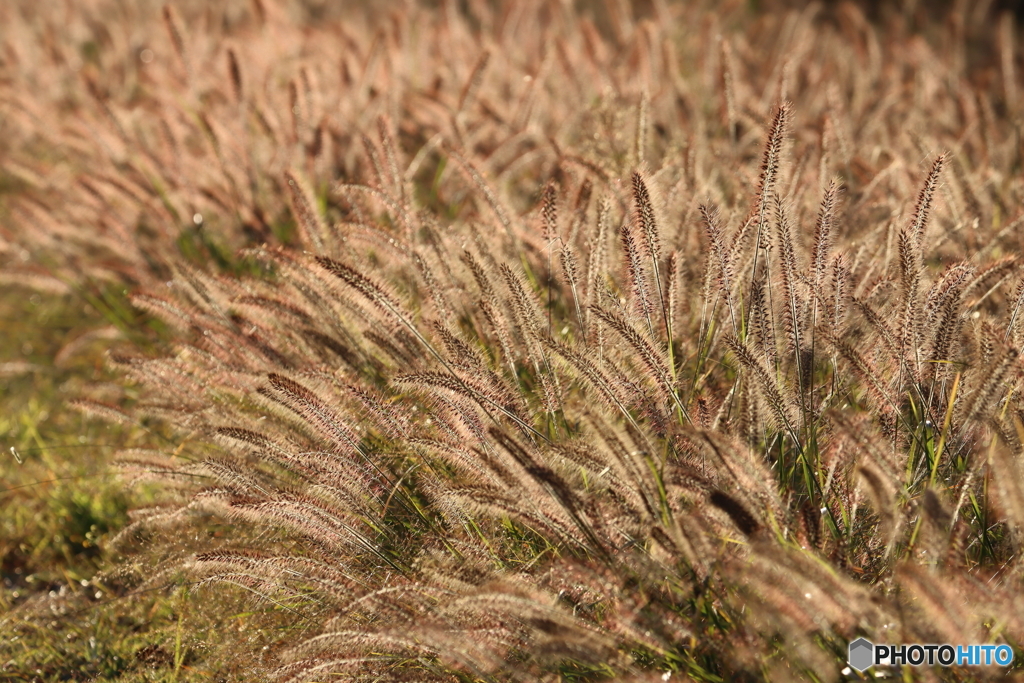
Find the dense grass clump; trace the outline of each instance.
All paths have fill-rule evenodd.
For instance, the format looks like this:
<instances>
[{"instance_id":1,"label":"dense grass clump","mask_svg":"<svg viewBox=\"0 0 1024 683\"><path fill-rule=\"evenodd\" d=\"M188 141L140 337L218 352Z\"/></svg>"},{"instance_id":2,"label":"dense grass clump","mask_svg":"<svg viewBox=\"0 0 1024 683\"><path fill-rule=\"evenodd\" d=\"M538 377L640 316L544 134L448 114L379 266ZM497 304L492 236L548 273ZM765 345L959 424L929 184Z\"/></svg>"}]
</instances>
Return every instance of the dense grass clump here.
<instances>
[{"instance_id":1,"label":"dense grass clump","mask_svg":"<svg viewBox=\"0 0 1024 683\"><path fill-rule=\"evenodd\" d=\"M206 635L205 667L282 680L839 680L849 641L1021 644L1024 508L1021 226L1020 33L1012 18L951 8L944 23L893 10L869 22L856 4L797 9L610 3L585 13L563 3L404 4L298 17L298 8L259 2L204 11L140 6L124 36L106 5L81 10L68 26L94 31L76 57L44 14L26 6L10 13L30 38L13 43L2 74L15 142L3 171L17 183L2 247L25 279L93 297L115 282L131 293L119 344L107 354L121 388L83 389L74 406L146 436L112 457L128 482L151 482L116 539L123 561L101 573L127 590L210 596L210 617L249 623L247 636ZM183 611L161 616L176 636L153 649L174 677L200 664L182 645ZM57 103L66 126L41 127L31 114ZM940 679L968 680L992 670L935 670ZM19 87L42 73L51 75L34 93Z\"/></svg>"}]
</instances>

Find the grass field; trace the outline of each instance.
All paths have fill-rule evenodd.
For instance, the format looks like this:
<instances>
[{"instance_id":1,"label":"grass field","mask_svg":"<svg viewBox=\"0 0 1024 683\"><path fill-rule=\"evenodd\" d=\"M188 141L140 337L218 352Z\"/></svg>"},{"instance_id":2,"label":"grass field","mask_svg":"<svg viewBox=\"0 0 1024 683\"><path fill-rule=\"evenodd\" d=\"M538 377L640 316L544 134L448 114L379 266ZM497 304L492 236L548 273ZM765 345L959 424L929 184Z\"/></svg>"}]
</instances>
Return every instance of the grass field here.
<instances>
[{"instance_id":1,"label":"grass field","mask_svg":"<svg viewBox=\"0 0 1024 683\"><path fill-rule=\"evenodd\" d=\"M328 4L237 0L215 5L97 0L66 7L16 0L0 8L0 677L3 681L505 681L1004 680L1024 671L1024 324L1024 138L1021 25L998 3L749 3L484 1ZM877 643L1007 644L1016 656L1010 667L875 667L862 674L847 665L847 644L859 636Z\"/></svg>"}]
</instances>

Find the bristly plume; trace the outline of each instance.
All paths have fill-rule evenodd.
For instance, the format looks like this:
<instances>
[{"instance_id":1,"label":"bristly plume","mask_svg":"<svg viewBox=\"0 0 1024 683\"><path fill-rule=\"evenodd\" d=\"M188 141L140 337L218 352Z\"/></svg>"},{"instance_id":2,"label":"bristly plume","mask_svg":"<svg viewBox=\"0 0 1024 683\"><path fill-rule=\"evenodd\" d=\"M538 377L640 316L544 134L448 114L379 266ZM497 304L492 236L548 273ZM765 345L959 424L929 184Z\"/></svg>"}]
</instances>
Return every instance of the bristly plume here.
<instances>
[{"instance_id":1,"label":"bristly plume","mask_svg":"<svg viewBox=\"0 0 1024 683\"><path fill-rule=\"evenodd\" d=\"M813 273L814 281L816 285L820 284L825 273L829 250L834 238L834 229L835 215L841 186L837 179L832 179L822 199L815 228L814 244Z\"/></svg>"},{"instance_id":2,"label":"bristly plume","mask_svg":"<svg viewBox=\"0 0 1024 683\"><path fill-rule=\"evenodd\" d=\"M548 337L552 336L553 296L554 277L552 259L552 251L555 241L560 239L558 228L558 184L552 180L544 187L542 203L543 237L546 243L547 261L546 283L547 296L546 309L548 320Z\"/></svg>"},{"instance_id":3,"label":"bristly plume","mask_svg":"<svg viewBox=\"0 0 1024 683\"><path fill-rule=\"evenodd\" d=\"M723 113L730 140L734 145L737 140L737 129L738 125L735 86L735 81L732 49L727 38L720 37L719 42L721 66L721 73L723 100Z\"/></svg>"},{"instance_id":4,"label":"bristly plume","mask_svg":"<svg viewBox=\"0 0 1024 683\"><path fill-rule=\"evenodd\" d=\"M395 316L401 320L406 317L401 313L401 304L381 286L352 267L324 256L318 256L315 261L326 270L337 277L364 296L372 303L384 311Z\"/></svg>"},{"instance_id":5,"label":"bristly plume","mask_svg":"<svg viewBox=\"0 0 1024 683\"><path fill-rule=\"evenodd\" d=\"M501 274L511 295L511 307L517 318L518 323L527 339L532 340L537 337L541 329L536 301L528 295L521 278L509 265L503 263L500 267Z\"/></svg>"},{"instance_id":6,"label":"bristly plume","mask_svg":"<svg viewBox=\"0 0 1024 683\"><path fill-rule=\"evenodd\" d=\"M324 436L339 445L358 450L359 437L326 403L310 390L291 379L275 373L270 373L267 378L271 387L284 395L286 404L298 414L302 416Z\"/></svg>"},{"instance_id":7,"label":"bristly plume","mask_svg":"<svg viewBox=\"0 0 1024 683\"><path fill-rule=\"evenodd\" d=\"M667 366L660 353L627 322L613 313L596 306L593 310L599 319L619 334L626 343L635 350L653 378L661 385L665 392L666 397L672 400L682 415L689 421L689 414L680 401L673 384L669 377Z\"/></svg>"},{"instance_id":8,"label":"bristly plume","mask_svg":"<svg viewBox=\"0 0 1024 683\"><path fill-rule=\"evenodd\" d=\"M734 497L720 490L714 490L709 497L709 501L712 505L726 513L741 532L746 536L750 536L757 532L762 526L748 510Z\"/></svg>"},{"instance_id":9,"label":"bristly plume","mask_svg":"<svg viewBox=\"0 0 1024 683\"><path fill-rule=\"evenodd\" d=\"M125 412L119 407L93 400L81 398L76 398L68 402L70 406L85 413L99 417L113 423L130 424L134 422L130 415Z\"/></svg>"},{"instance_id":10,"label":"bristly plume","mask_svg":"<svg viewBox=\"0 0 1024 683\"><path fill-rule=\"evenodd\" d=\"M909 228L901 231L898 240L900 280L902 301L900 323L900 355L899 362L903 364L910 360L908 354L916 354L918 350L919 328L921 316L919 300L919 293L922 267L920 245L914 238L914 234Z\"/></svg>"},{"instance_id":11,"label":"bristly plume","mask_svg":"<svg viewBox=\"0 0 1024 683\"><path fill-rule=\"evenodd\" d=\"M1013 306L1009 308L1010 313L1006 327L1006 331L1003 338L1004 342L1011 340L1011 338L1016 339L1015 331L1017 318L1024 302L1024 279L1023 277L1016 287L1012 298Z\"/></svg>"},{"instance_id":12,"label":"bristly plume","mask_svg":"<svg viewBox=\"0 0 1024 683\"><path fill-rule=\"evenodd\" d=\"M847 342L837 342L835 345L838 352L853 368L856 374L872 394L875 402L879 410L896 410L896 405L888 387L880 380L882 373Z\"/></svg>"},{"instance_id":13,"label":"bristly plume","mask_svg":"<svg viewBox=\"0 0 1024 683\"><path fill-rule=\"evenodd\" d=\"M993 367L987 368L986 377L980 382L963 411L962 423L969 423L980 418L985 418L992 414L1003 400L1007 398L1007 389L1004 385L1008 377L1015 377L1021 371L1016 367L1019 353L1016 349L1003 347Z\"/></svg>"},{"instance_id":14,"label":"bristly plume","mask_svg":"<svg viewBox=\"0 0 1024 683\"><path fill-rule=\"evenodd\" d=\"M701 204L699 208L710 249L710 253L706 258L716 266L710 270L715 273L718 283L720 292L725 299L729 310L734 332L738 334L738 327L733 303L732 284L732 262L723 242L722 230L719 224L719 213L717 208L710 207L706 204Z\"/></svg>"},{"instance_id":15,"label":"bristly plume","mask_svg":"<svg viewBox=\"0 0 1024 683\"><path fill-rule=\"evenodd\" d=\"M849 300L849 286L851 278L851 274L847 257L843 252L839 252L832 260L832 299L829 314L829 328L832 338L840 338L842 333L843 325Z\"/></svg>"},{"instance_id":16,"label":"bristly plume","mask_svg":"<svg viewBox=\"0 0 1024 683\"><path fill-rule=\"evenodd\" d=\"M764 286L761 280L755 280L750 295L751 300L750 311L750 322L751 328L759 343L768 367L774 366L776 359L776 343L775 336L768 310Z\"/></svg>"},{"instance_id":17,"label":"bristly plume","mask_svg":"<svg viewBox=\"0 0 1024 683\"><path fill-rule=\"evenodd\" d=\"M933 163L925 182L918 195L913 216L909 225L910 232L917 244L921 244L927 224L935 191L946 160L946 154L940 154Z\"/></svg>"},{"instance_id":18,"label":"bristly plume","mask_svg":"<svg viewBox=\"0 0 1024 683\"><path fill-rule=\"evenodd\" d=\"M678 308L680 269L680 254L678 250L674 250L669 253L666 272L667 284L666 282L667 317L666 321L667 327L666 331L670 346L670 352L673 343L676 314Z\"/></svg>"},{"instance_id":19,"label":"bristly plume","mask_svg":"<svg viewBox=\"0 0 1024 683\"><path fill-rule=\"evenodd\" d=\"M294 172L289 170L284 173L284 177L293 214L302 230L304 241L313 246L319 254L324 252L324 243L323 238L326 232L318 212L315 207L316 205L304 183L300 181Z\"/></svg>"},{"instance_id":20,"label":"bristly plume","mask_svg":"<svg viewBox=\"0 0 1024 683\"><path fill-rule=\"evenodd\" d=\"M754 259L751 271L751 279L757 276L758 256L762 246L762 237L766 223L770 201L775 192L782 160L783 147L791 113L791 104L784 101L777 107L770 126L763 154L757 191L751 211L741 228L735 235L731 250L733 257L745 248L746 237L752 226L755 230Z\"/></svg>"},{"instance_id":21,"label":"bristly plume","mask_svg":"<svg viewBox=\"0 0 1024 683\"><path fill-rule=\"evenodd\" d=\"M539 380L543 391L543 397L547 412L552 413L557 411L561 403L557 377L552 376L546 354L540 342L546 337L550 339L550 334L542 335L539 315L535 299L528 294L522 280L508 264L502 263L499 268L510 294L510 307L515 321L521 332L521 339Z\"/></svg>"},{"instance_id":22,"label":"bristly plume","mask_svg":"<svg viewBox=\"0 0 1024 683\"><path fill-rule=\"evenodd\" d=\"M797 444L799 441L793 429L794 422L789 414L788 403L793 403L792 396L788 402L782 392L783 390L768 371L750 351L744 343L730 335L724 338L729 347L743 366L754 374L762 390L762 394L772 410L779 427L787 430Z\"/></svg>"},{"instance_id":23,"label":"bristly plume","mask_svg":"<svg viewBox=\"0 0 1024 683\"><path fill-rule=\"evenodd\" d=\"M649 96L645 88L641 93L637 108L637 118L636 131L634 143L634 157L638 166L644 163L647 143L648 116L649 104Z\"/></svg>"},{"instance_id":24,"label":"bristly plume","mask_svg":"<svg viewBox=\"0 0 1024 683\"><path fill-rule=\"evenodd\" d=\"M576 244L579 232L584 226L593 190L593 182L588 176L580 185L575 201L572 219L566 243L572 245Z\"/></svg>"},{"instance_id":25,"label":"bristly plume","mask_svg":"<svg viewBox=\"0 0 1024 683\"><path fill-rule=\"evenodd\" d=\"M801 335L802 320L800 313L801 308L798 302L797 284L798 280L798 265L790 228L787 208L778 194L774 194L775 216L779 246L779 258L781 266L780 278L783 297L783 318L789 351L796 356L798 369L800 365Z\"/></svg>"},{"instance_id":26,"label":"bristly plume","mask_svg":"<svg viewBox=\"0 0 1024 683\"><path fill-rule=\"evenodd\" d=\"M761 172L756 198L756 207L759 227L764 222L769 200L774 193L782 158L783 146L791 115L791 103L783 102L777 107L770 126L762 159Z\"/></svg>"},{"instance_id":27,"label":"bristly plume","mask_svg":"<svg viewBox=\"0 0 1024 683\"><path fill-rule=\"evenodd\" d=\"M398 155L393 137L391 133L391 122L385 115L377 118L377 127L383 151L388 173L393 190L404 215L408 213L405 185L398 164Z\"/></svg>"},{"instance_id":28,"label":"bristly plume","mask_svg":"<svg viewBox=\"0 0 1024 683\"><path fill-rule=\"evenodd\" d=\"M417 269L427 287L430 297L437 309L443 319L450 317L453 308L451 303L445 293L442 285L438 280L431 266L420 253L416 253L413 257Z\"/></svg>"},{"instance_id":29,"label":"bristly plume","mask_svg":"<svg viewBox=\"0 0 1024 683\"><path fill-rule=\"evenodd\" d=\"M235 49L230 48L227 50L228 70L232 86L232 90L236 103L242 103L245 95L241 66Z\"/></svg>"},{"instance_id":30,"label":"bristly plume","mask_svg":"<svg viewBox=\"0 0 1024 683\"><path fill-rule=\"evenodd\" d=\"M552 181L545 185L543 193L542 202L543 236L544 240L549 243L559 238L558 229L558 187L556 182Z\"/></svg>"},{"instance_id":31,"label":"bristly plume","mask_svg":"<svg viewBox=\"0 0 1024 683\"><path fill-rule=\"evenodd\" d=\"M483 266L474 256L470 251L464 250L462 254L461 259L469 269L481 293L484 300L493 300L495 295L494 289L489 277Z\"/></svg>"},{"instance_id":32,"label":"bristly plume","mask_svg":"<svg viewBox=\"0 0 1024 683\"><path fill-rule=\"evenodd\" d=\"M648 289L647 276L640 258L639 247L636 242L631 225L623 224L620 229L620 239L626 258L630 282L635 304L646 323L651 340L656 339L651 316L651 304Z\"/></svg>"},{"instance_id":33,"label":"bristly plume","mask_svg":"<svg viewBox=\"0 0 1024 683\"><path fill-rule=\"evenodd\" d=\"M576 256L570 244L566 243L560 251L560 258L564 276L572 294L573 302L580 333L580 337L586 344L586 329L581 309L579 289L579 270Z\"/></svg>"},{"instance_id":34,"label":"bristly plume","mask_svg":"<svg viewBox=\"0 0 1024 683\"><path fill-rule=\"evenodd\" d=\"M192 69L186 44L184 33L179 15L171 3L163 6L162 13L163 20L174 50L185 73L186 82L190 84L193 80Z\"/></svg>"},{"instance_id":35,"label":"bristly plume","mask_svg":"<svg viewBox=\"0 0 1024 683\"><path fill-rule=\"evenodd\" d=\"M388 183L380 155L373 142L367 134L363 133L360 137L365 155L369 161L374 173L374 183L380 191L387 193Z\"/></svg>"},{"instance_id":36,"label":"bristly plume","mask_svg":"<svg viewBox=\"0 0 1024 683\"><path fill-rule=\"evenodd\" d=\"M632 174L632 186L634 205L634 223L644 237L644 242L648 256L651 260L659 301L666 327L668 327L668 315L660 267L661 251L659 231L653 204L647 182L641 172L635 170Z\"/></svg>"},{"instance_id":37,"label":"bristly plume","mask_svg":"<svg viewBox=\"0 0 1024 683\"><path fill-rule=\"evenodd\" d=\"M605 254L611 220L611 199L606 196L601 198L599 205L596 230L591 239L589 246L589 256L587 264L587 285L586 300L588 309L599 302L597 294L600 280L605 274Z\"/></svg>"}]
</instances>

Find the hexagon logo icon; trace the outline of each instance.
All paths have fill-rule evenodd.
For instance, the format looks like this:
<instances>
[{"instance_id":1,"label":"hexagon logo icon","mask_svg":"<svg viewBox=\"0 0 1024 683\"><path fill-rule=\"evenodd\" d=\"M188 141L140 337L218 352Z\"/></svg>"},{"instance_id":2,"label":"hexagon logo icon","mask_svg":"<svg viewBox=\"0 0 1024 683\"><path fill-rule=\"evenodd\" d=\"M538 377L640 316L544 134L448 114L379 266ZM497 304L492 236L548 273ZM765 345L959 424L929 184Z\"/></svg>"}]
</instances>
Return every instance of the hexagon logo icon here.
<instances>
[{"instance_id":1,"label":"hexagon logo icon","mask_svg":"<svg viewBox=\"0 0 1024 683\"><path fill-rule=\"evenodd\" d=\"M861 637L849 643L848 652L848 664L859 672L863 672L874 664L874 647L872 643L865 638Z\"/></svg>"}]
</instances>

